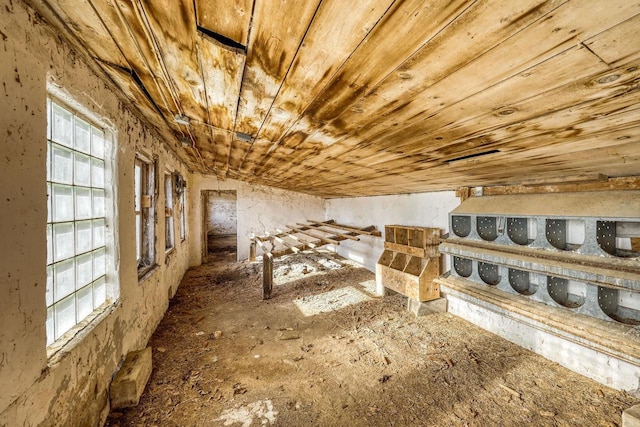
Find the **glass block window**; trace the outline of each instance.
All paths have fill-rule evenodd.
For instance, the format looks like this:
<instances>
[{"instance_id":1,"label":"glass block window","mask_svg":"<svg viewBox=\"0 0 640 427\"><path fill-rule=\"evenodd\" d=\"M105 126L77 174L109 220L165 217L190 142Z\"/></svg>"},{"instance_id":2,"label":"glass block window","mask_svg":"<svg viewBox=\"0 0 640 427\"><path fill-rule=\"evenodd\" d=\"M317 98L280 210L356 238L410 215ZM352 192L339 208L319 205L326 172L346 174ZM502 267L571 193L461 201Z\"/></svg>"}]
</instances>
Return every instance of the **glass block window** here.
<instances>
[{"instance_id":1,"label":"glass block window","mask_svg":"<svg viewBox=\"0 0 640 427\"><path fill-rule=\"evenodd\" d=\"M47 103L48 124L47 157L47 187L48 201L47 234L47 277L46 296L47 316L46 325L48 346L87 317L107 301L107 282L106 267L107 261L105 200L105 135L103 130L86 121L48 98Z\"/></svg>"}]
</instances>

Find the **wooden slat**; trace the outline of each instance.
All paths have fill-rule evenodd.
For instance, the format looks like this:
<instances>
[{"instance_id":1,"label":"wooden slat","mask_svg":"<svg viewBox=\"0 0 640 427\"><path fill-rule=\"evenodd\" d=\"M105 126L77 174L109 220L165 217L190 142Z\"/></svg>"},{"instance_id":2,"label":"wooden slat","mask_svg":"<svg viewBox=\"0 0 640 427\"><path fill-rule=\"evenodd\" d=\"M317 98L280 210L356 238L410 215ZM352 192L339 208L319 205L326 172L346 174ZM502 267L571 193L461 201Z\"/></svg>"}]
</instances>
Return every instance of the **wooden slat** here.
<instances>
[{"instance_id":1,"label":"wooden slat","mask_svg":"<svg viewBox=\"0 0 640 427\"><path fill-rule=\"evenodd\" d=\"M143 94L130 73L128 73L125 69L104 63L100 64L105 71L112 79L116 84L129 98L138 100L136 106L141 113L150 121L158 126L162 126L162 122L159 118L154 107Z\"/></svg>"},{"instance_id":2,"label":"wooden slat","mask_svg":"<svg viewBox=\"0 0 640 427\"><path fill-rule=\"evenodd\" d=\"M287 248L292 250L296 254L300 252L301 249L285 241L283 238L274 236L273 239L279 243L283 246Z\"/></svg>"},{"instance_id":3,"label":"wooden slat","mask_svg":"<svg viewBox=\"0 0 640 427\"><path fill-rule=\"evenodd\" d=\"M339 241L333 238L325 237L308 231L308 227L306 230L304 227L296 227L287 225L286 227L293 231L298 232L296 233L304 234L317 239L323 242L339 245L340 243Z\"/></svg>"},{"instance_id":4,"label":"wooden slat","mask_svg":"<svg viewBox=\"0 0 640 427\"><path fill-rule=\"evenodd\" d=\"M610 6L593 1L588 5L579 4L579 7L592 7L599 14L590 14L579 20L575 20L577 5L566 3L551 13L549 19L536 21L505 43L500 44L459 70L460 76L453 84L444 86L438 93L422 90L428 87L435 65L424 56L422 62L412 60L411 68L417 76L421 72L429 74L429 80L417 79L404 84L395 77L391 78L369 98L371 103L362 103L364 113L357 115L346 110L340 121L341 127L340 132L345 133L345 123L352 129L367 123L373 123L381 129L385 127L392 128L394 123L408 124L404 118L416 121L424 121L426 117L419 115L427 105L432 105L435 99L440 103L440 98L449 94L456 96L464 95L465 91L470 89L478 92L479 88L473 79L484 78L487 69L491 69L492 78L499 80L500 73L519 72L540 61L555 54L577 43L580 37L588 37L637 13L639 6L625 2L619 2L615 6L615 13L603 10ZM354 138L342 144L334 144L321 155L314 159L312 164L319 164L329 156L345 152L358 143L359 138ZM391 104L386 107L382 104L385 99L402 99L406 104L401 108L402 115L398 109L385 120L381 120L379 108L394 108ZM520 53L518 58L520 69L514 69L514 63L502 60L506 57L513 57L513 49ZM300 171L290 167L289 173L281 176L282 180ZM425 52L439 52L443 47L438 45L434 48L427 47ZM392 91L404 86L403 94L397 93L393 96ZM457 43L456 39L444 36L446 42ZM451 67L450 60L441 62L446 67ZM457 73L455 73L442 80L443 84ZM477 26L485 19L477 16ZM458 28L469 31L468 27L463 26ZM424 114L431 114L430 108ZM455 27L451 32L455 35ZM559 27L562 31L554 31Z\"/></svg>"},{"instance_id":5,"label":"wooden slat","mask_svg":"<svg viewBox=\"0 0 640 427\"><path fill-rule=\"evenodd\" d=\"M449 20L434 19L431 39L415 53L403 56L397 65L398 73L391 73L387 67L380 74L365 73L361 70L369 70L368 57L378 54L373 52L360 56L353 55L348 70L334 82L326 90L327 98L320 94L318 105L312 105L305 114L310 116L306 123L328 122L321 130L314 129L315 133L294 127L292 131L304 132L314 138L319 134L323 137L338 142L345 135L366 123L374 123L386 112L406 107L417 94L463 66L474 59L474 55L479 55L498 45L515 31L524 28L558 5L561 1L543 2L539 0L513 2L500 0L493 2L477 2L462 10L454 9L455 15L445 15ZM340 144L331 144L319 161L325 156L344 150ZM495 19L495 10L500 10L503 17L521 17L513 22L509 19ZM454 17L457 25L447 25ZM424 111L426 103L419 107ZM416 25L425 25L422 20ZM361 77L354 82L355 76ZM332 102L326 102L328 97ZM446 10L450 14L454 11Z\"/></svg>"},{"instance_id":6,"label":"wooden slat","mask_svg":"<svg viewBox=\"0 0 640 427\"><path fill-rule=\"evenodd\" d=\"M91 5L99 14L101 19L116 41L119 48L137 75L156 105L165 114L165 120L169 121L178 110L176 102L176 95L172 94L170 88L166 83L169 76L165 73L160 63L150 35L147 30L135 5L129 1L109 2L90 0Z\"/></svg>"},{"instance_id":7,"label":"wooden slat","mask_svg":"<svg viewBox=\"0 0 640 427\"><path fill-rule=\"evenodd\" d=\"M78 2L74 0L61 0L54 2L47 2L47 4L59 17L64 25L79 38L84 45L94 56L108 63L126 68L129 68L129 64L120 51L109 31L105 26L99 15L95 11L89 2Z\"/></svg>"},{"instance_id":8,"label":"wooden slat","mask_svg":"<svg viewBox=\"0 0 640 427\"><path fill-rule=\"evenodd\" d=\"M256 244L259 246L263 253L264 254L270 254L272 251L268 248L267 247L262 240L258 239L255 239Z\"/></svg>"},{"instance_id":9,"label":"wooden slat","mask_svg":"<svg viewBox=\"0 0 640 427\"><path fill-rule=\"evenodd\" d=\"M394 2L393 0L377 0L365 2L347 2L343 0L324 0L321 4L300 48L288 74L268 114L259 136L276 143L290 127L353 52L363 41L367 35ZM419 12L406 18L416 20ZM261 161L260 167L264 167L265 161Z\"/></svg>"},{"instance_id":10,"label":"wooden slat","mask_svg":"<svg viewBox=\"0 0 640 427\"><path fill-rule=\"evenodd\" d=\"M323 225L329 227L349 231L359 234L366 235L377 236L377 237L381 236L381 232L375 229L375 227L373 226L366 227L361 229L353 227L337 224L332 220L325 221L321 222L322 221L306 220L313 224Z\"/></svg>"},{"instance_id":11,"label":"wooden slat","mask_svg":"<svg viewBox=\"0 0 640 427\"><path fill-rule=\"evenodd\" d=\"M192 0L160 0L152 2L142 2L142 0L129 0L134 1L142 19L149 28L153 37L158 56L170 77L169 84L175 87L181 111L193 120L208 123L209 119L204 84L197 55L196 42L196 28L194 4Z\"/></svg>"},{"instance_id":12,"label":"wooden slat","mask_svg":"<svg viewBox=\"0 0 640 427\"><path fill-rule=\"evenodd\" d=\"M402 151L404 155L412 152L406 148L412 145L416 146L416 152L435 151L442 146L451 146L453 141L474 134L479 135L495 127L518 123L528 118L538 116L544 113L569 107L581 102L610 94L600 86L591 84L593 76L610 69L586 48L574 47L521 73L502 81L495 85L461 100L456 100L463 92L448 93L442 89L430 88L431 93L449 105L422 122L404 126L401 131L392 132L383 137L380 129L372 130L363 135L372 144L371 148L379 150L391 147L397 152ZM453 147L442 151L451 158L462 156L469 153L463 151L476 149L470 143L462 149ZM535 96L539 101L537 105L528 105ZM456 78L448 84L454 85L462 82ZM352 159L348 151L341 159ZM477 144L486 144L486 139L478 139ZM545 88L544 94L540 95L540 88ZM576 63L581 65L576 70ZM355 149L354 154L360 151Z\"/></svg>"},{"instance_id":13,"label":"wooden slat","mask_svg":"<svg viewBox=\"0 0 640 427\"><path fill-rule=\"evenodd\" d=\"M245 60L244 54L233 51L221 46L218 42L206 36L199 34L196 38L196 46L198 50L199 62L199 67L202 71L206 96L206 103L209 113L209 124L226 130L233 131L234 123L237 107L237 102L240 90L242 74Z\"/></svg>"},{"instance_id":14,"label":"wooden slat","mask_svg":"<svg viewBox=\"0 0 640 427\"><path fill-rule=\"evenodd\" d=\"M199 25L207 29L234 41L242 45L246 45L247 43L253 0L218 0L214 1L206 0L197 0L195 1Z\"/></svg>"},{"instance_id":15,"label":"wooden slat","mask_svg":"<svg viewBox=\"0 0 640 427\"><path fill-rule=\"evenodd\" d=\"M510 122L519 125L505 128L503 124L490 125L505 120L498 114L488 113L481 118L477 118L473 125L483 126L486 130L476 132L484 135L477 139L485 150L491 148L490 141L497 141L496 147L503 146L512 141L511 145L516 144L515 140L522 141L522 147L528 154L532 154L532 140L536 149L551 143L568 145L572 138L580 141L589 137L584 126L589 126L595 130L604 129L608 131L620 126L622 122L618 119L606 126L586 115L585 111L595 112L594 105L599 105L600 114L605 114L609 111L615 111L626 104L633 105L637 102L633 93L635 81L640 76L636 63L622 65L619 69L586 77L558 89L530 99L522 103L515 103L511 106L515 111L515 120L522 120L528 115L528 121ZM397 157L392 153L382 153L379 160L365 160L370 164L384 163L387 167L393 158L401 158L407 154L419 154L426 160L447 160L448 151L444 150L440 153L423 148L418 143L413 149L410 145L401 148L406 154ZM463 140L458 145L451 148L451 153L464 153L465 147L475 148ZM618 78L611 83L593 84L615 74ZM511 135L494 133L511 127L515 132ZM525 133L529 127L534 130L538 136L534 139L535 135ZM549 124L554 124L554 131L545 128ZM563 123L554 118L561 117L564 122L564 128L559 126ZM406 160L402 160L398 162L406 168ZM631 112L627 119L633 120L635 116ZM544 114L539 113L543 108L550 113ZM540 138L548 139L550 143L544 143ZM614 94L623 94L613 99ZM564 129L569 131L562 135Z\"/></svg>"},{"instance_id":16,"label":"wooden slat","mask_svg":"<svg viewBox=\"0 0 640 427\"><path fill-rule=\"evenodd\" d=\"M253 19L254 29L251 33L247 49L248 57L241 92L235 130L251 135L256 136L276 95L318 6L320 0L312 0L301 2L293 0L283 0L276 2L269 0L255 0L255 7Z\"/></svg>"},{"instance_id":17,"label":"wooden slat","mask_svg":"<svg viewBox=\"0 0 640 427\"><path fill-rule=\"evenodd\" d=\"M335 0L293 1L250 0L207 2L203 0L116 1L26 0L86 57L95 71L108 76L133 108L192 169L223 179L227 177L330 197L402 193L528 182L552 183L568 176L611 176L640 175L640 72L640 4L623 0L522 0L463 0L426 2L418 0L374 0L357 4ZM235 49L211 31L247 46L249 57L244 65L244 48ZM176 124L172 117L181 112L194 119L189 127ZM256 138L250 143L237 140L233 131L243 131ZM493 154L453 161L464 156L479 154L496 149ZM184 136L194 143L185 149L177 141Z\"/></svg>"},{"instance_id":18,"label":"wooden slat","mask_svg":"<svg viewBox=\"0 0 640 427\"><path fill-rule=\"evenodd\" d=\"M208 124L214 126L209 128L215 147L215 165L225 177L229 166L229 158L232 145L234 124L245 58L243 54L227 49L211 38L199 34L196 39L196 44L198 51L199 68L202 73L206 98L206 105L208 112Z\"/></svg>"},{"instance_id":19,"label":"wooden slat","mask_svg":"<svg viewBox=\"0 0 640 427\"><path fill-rule=\"evenodd\" d=\"M426 258L437 255L438 252L437 247L431 247L428 249L412 247L406 245L402 245L388 242L384 242L384 246L385 248L396 252L400 252L409 255L424 258Z\"/></svg>"},{"instance_id":20,"label":"wooden slat","mask_svg":"<svg viewBox=\"0 0 640 427\"><path fill-rule=\"evenodd\" d=\"M338 233L334 231L324 229L324 227L319 225L307 223L295 223L298 225L315 229L324 233L334 235L341 238L346 239L357 241L360 241L360 239L352 235Z\"/></svg>"},{"instance_id":21,"label":"wooden slat","mask_svg":"<svg viewBox=\"0 0 640 427\"><path fill-rule=\"evenodd\" d=\"M640 39L640 15L636 15L627 20L585 41L584 44L600 58L612 66L635 59L640 55L640 43L636 42Z\"/></svg>"}]
</instances>

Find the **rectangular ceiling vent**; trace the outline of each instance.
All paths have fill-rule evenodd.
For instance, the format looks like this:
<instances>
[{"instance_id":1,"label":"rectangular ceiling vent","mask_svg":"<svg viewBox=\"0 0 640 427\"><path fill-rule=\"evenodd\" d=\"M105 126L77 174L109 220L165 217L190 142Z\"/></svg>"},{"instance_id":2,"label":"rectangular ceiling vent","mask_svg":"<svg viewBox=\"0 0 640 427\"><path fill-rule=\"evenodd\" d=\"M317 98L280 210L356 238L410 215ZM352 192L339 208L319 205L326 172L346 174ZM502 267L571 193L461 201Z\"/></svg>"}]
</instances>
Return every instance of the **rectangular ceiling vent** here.
<instances>
[{"instance_id":1,"label":"rectangular ceiling vent","mask_svg":"<svg viewBox=\"0 0 640 427\"><path fill-rule=\"evenodd\" d=\"M241 132L236 132L236 136L238 140L245 142L252 142L253 139L251 135Z\"/></svg>"}]
</instances>

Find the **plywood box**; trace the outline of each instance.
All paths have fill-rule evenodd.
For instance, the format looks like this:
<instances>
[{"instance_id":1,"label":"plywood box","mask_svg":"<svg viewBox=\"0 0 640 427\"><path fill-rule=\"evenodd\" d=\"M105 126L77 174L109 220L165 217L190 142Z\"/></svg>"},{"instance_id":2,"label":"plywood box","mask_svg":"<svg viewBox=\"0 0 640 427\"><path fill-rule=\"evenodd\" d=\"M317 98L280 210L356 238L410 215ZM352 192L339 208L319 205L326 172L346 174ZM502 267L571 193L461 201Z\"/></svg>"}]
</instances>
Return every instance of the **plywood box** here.
<instances>
[{"instance_id":1,"label":"plywood box","mask_svg":"<svg viewBox=\"0 0 640 427\"><path fill-rule=\"evenodd\" d=\"M427 301L436 299L440 297L439 286L432 281L439 276L441 271L440 264L440 256L437 246L440 240L440 230L436 228L413 227L393 225L385 226L385 249L376 266L376 279L378 283L386 288L393 290L417 301Z\"/></svg>"}]
</instances>

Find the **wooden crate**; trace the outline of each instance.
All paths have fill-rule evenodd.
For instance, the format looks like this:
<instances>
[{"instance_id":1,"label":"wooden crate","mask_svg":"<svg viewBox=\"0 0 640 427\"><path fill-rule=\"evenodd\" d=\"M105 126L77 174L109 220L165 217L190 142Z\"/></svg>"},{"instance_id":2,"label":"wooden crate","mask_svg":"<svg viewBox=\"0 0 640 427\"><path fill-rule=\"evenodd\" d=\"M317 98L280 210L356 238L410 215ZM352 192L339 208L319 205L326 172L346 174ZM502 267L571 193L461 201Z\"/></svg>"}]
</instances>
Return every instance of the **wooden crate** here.
<instances>
[{"instance_id":1,"label":"wooden crate","mask_svg":"<svg viewBox=\"0 0 640 427\"><path fill-rule=\"evenodd\" d=\"M437 228L415 227L396 225L387 225L385 229L385 249L376 266L376 279L378 284L393 290L418 301L427 301L436 299L440 297L439 286L432 281L441 274L440 254L438 248L441 231Z\"/></svg>"}]
</instances>

